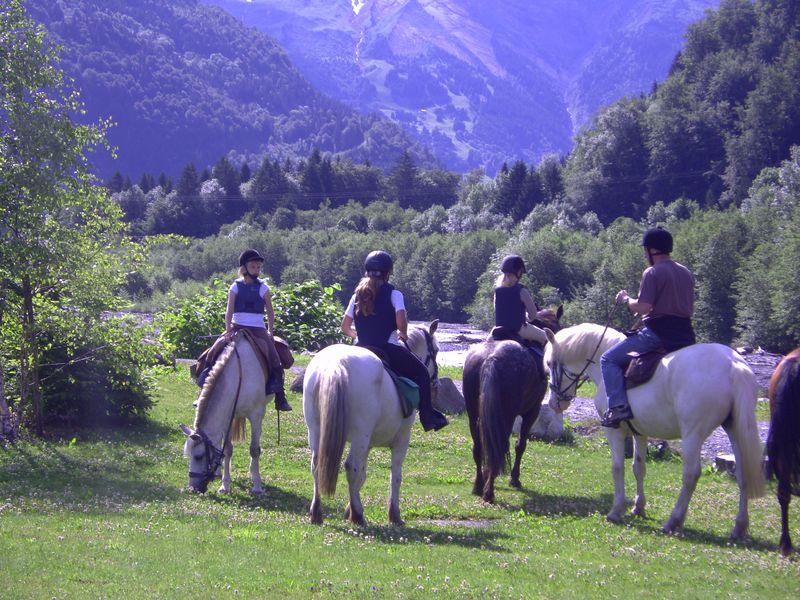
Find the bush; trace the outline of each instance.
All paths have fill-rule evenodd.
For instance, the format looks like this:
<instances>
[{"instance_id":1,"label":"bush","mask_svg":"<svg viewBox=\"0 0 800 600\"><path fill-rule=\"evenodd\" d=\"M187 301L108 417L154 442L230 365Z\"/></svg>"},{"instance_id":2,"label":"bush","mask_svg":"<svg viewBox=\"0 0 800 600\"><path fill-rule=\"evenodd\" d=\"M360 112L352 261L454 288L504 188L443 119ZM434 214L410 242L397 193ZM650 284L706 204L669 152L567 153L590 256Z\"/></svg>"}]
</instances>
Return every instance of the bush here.
<instances>
[{"instance_id":1,"label":"bush","mask_svg":"<svg viewBox=\"0 0 800 600\"><path fill-rule=\"evenodd\" d=\"M272 299L275 316L276 334L288 342L294 352L305 349L316 350L333 343L345 341L349 339L340 332L340 323L343 310L333 296L340 286L323 287L318 281L312 280L303 283L272 287ZM229 285L217 279L209 288L179 302L176 309L161 312L158 317L162 340L169 352L178 357L196 357L211 344L214 337L224 331L224 321Z\"/></svg>"},{"instance_id":2,"label":"bush","mask_svg":"<svg viewBox=\"0 0 800 600\"><path fill-rule=\"evenodd\" d=\"M143 415L151 406L152 381L147 370L157 362L157 347L146 337L149 332L132 316L102 320L88 330L78 332L68 345L51 342L45 345L41 369L43 416L47 421L66 421L82 425L113 424Z\"/></svg>"}]
</instances>

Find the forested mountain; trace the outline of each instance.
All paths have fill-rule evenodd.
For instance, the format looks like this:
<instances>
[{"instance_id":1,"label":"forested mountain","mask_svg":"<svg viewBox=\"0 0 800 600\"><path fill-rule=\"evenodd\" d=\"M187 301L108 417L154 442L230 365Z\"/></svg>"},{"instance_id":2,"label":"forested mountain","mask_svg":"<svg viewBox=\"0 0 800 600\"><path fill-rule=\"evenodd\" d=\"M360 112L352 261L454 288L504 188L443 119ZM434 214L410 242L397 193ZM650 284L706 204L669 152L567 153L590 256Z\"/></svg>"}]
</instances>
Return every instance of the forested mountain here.
<instances>
[{"instance_id":1,"label":"forested mountain","mask_svg":"<svg viewBox=\"0 0 800 600\"><path fill-rule=\"evenodd\" d=\"M411 134L431 148L447 167L458 171L481 166L493 175L504 161L519 158L533 164L545 153L566 154L572 147L573 137L598 109L622 97L651 92L654 82L663 80L682 44L687 25L700 19L707 8L717 7L719 0L505 0L501 3L479 0L203 0L222 7L274 37L305 76L322 91L365 112L379 112L404 125Z\"/></svg>"},{"instance_id":2,"label":"forested mountain","mask_svg":"<svg viewBox=\"0 0 800 600\"><path fill-rule=\"evenodd\" d=\"M671 69L670 76L646 97L617 102L599 111L590 127L579 135L565 169L566 195L575 209L595 212L605 224L620 216L642 216L651 205L681 198L692 200L705 207L725 207L742 203L754 178L766 167L774 167L790 157L790 148L800 142L800 4L789 0L723 0L719 9L689 28L685 45Z\"/></svg>"},{"instance_id":3,"label":"forested mountain","mask_svg":"<svg viewBox=\"0 0 800 600\"><path fill-rule=\"evenodd\" d=\"M315 147L324 152L340 152L359 162L368 159L378 165L391 165L405 149L425 161L431 157L414 145L398 126L376 116L363 116L317 91L294 67L282 49L265 34L248 27L220 9L188 0L26 0L25 5L32 17L45 25L53 41L63 45L62 67L82 92L89 120L111 117L116 124L107 137L118 150L118 160L100 153L92 158L99 174L106 179L116 170L135 176L144 172L176 174L191 160L202 170L232 150L256 163L265 152L273 158L308 155Z\"/></svg>"}]
</instances>

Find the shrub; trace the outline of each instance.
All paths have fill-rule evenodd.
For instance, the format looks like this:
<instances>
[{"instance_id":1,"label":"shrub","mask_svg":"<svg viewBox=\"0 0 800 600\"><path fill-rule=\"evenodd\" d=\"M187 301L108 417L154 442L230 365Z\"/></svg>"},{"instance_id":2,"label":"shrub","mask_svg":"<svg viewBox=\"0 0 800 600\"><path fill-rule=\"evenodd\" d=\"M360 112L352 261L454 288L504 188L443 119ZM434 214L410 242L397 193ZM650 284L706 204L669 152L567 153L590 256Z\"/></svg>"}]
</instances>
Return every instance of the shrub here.
<instances>
[{"instance_id":1,"label":"shrub","mask_svg":"<svg viewBox=\"0 0 800 600\"><path fill-rule=\"evenodd\" d=\"M315 350L333 343L347 341L346 337L340 331L342 309L333 296L340 286L323 287L317 280L272 287L272 299L275 316L276 334L286 340L294 351L306 349ZM168 351L179 357L196 357L211 344L213 338L224 331L224 316L226 308L228 284L218 280L201 292L178 302L176 308L161 312L158 317L162 340Z\"/></svg>"}]
</instances>

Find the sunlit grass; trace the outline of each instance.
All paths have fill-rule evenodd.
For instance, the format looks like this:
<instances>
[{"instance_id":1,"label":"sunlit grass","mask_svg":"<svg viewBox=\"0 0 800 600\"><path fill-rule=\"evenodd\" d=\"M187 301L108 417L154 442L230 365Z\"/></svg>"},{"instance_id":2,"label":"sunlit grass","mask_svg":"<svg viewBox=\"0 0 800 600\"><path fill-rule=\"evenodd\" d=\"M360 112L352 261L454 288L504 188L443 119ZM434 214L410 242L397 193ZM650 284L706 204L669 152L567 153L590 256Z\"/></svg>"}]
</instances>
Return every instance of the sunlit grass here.
<instances>
[{"instance_id":1,"label":"sunlit grass","mask_svg":"<svg viewBox=\"0 0 800 600\"><path fill-rule=\"evenodd\" d=\"M261 467L267 493L255 498L249 494L247 443L235 447L233 493L226 497L211 491L203 496L186 493L187 464L181 456L184 437L176 425L191 422L196 388L183 368L160 373L158 399L148 426L65 437L57 442L24 441L0 451L0 551L4 598L89 597L269 597L348 596L365 597L610 597L646 594L653 597L799 597L800 560L778 557L779 511L773 492L751 504L751 537L744 545L730 545L727 538L736 512L738 491L730 477L705 469L691 504L684 537L663 536L659 529L669 515L680 486L680 460L649 460L647 476L648 516L613 525L604 521L612 496L609 452L603 437L576 437L568 444L530 443L522 465L523 490L510 489L505 476L497 483L497 504L486 505L470 493L474 471L466 416L456 416L442 432L424 433L416 423L405 465L400 501L406 528L388 526L386 514L391 454L382 449L372 450L363 496L368 526L355 528L342 518L347 498L347 479L342 475L335 498L324 498L325 525L312 526L306 517L312 489L305 429L299 394L289 394L295 411L281 415L281 443L277 446L277 416L270 410L265 418ZM792 533L800 543L800 504L791 514ZM634 490L628 462L628 494Z\"/></svg>"}]
</instances>

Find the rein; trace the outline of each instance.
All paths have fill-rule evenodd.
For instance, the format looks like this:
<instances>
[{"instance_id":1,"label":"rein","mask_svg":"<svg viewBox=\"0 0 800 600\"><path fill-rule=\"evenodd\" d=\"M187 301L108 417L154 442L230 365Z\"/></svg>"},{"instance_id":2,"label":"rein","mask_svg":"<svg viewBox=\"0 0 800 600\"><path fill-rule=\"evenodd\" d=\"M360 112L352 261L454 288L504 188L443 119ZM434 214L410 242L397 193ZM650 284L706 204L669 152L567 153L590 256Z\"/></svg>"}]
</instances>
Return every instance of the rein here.
<instances>
[{"instance_id":1,"label":"rein","mask_svg":"<svg viewBox=\"0 0 800 600\"><path fill-rule=\"evenodd\" d=\"M607 319L602 333L594 349L587 359L583 368L577 375L570 372L557 362L552 368L554 372L553 380L550 384L551 391L555 394L558 401L571 401L571 398L564 399L568 391L574 386L575 395L582 384L588 380L588 376L583 376L590 366L596 362L593 359L602 342L611 322L612 317L618 306L615 304L611 310L607 312ZM560 381L565 374L570 381L566 388L560 389Z\"/></svg>"}]
</instances>

